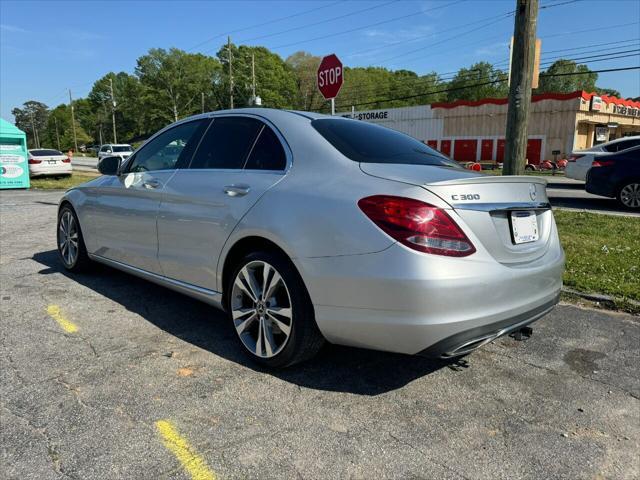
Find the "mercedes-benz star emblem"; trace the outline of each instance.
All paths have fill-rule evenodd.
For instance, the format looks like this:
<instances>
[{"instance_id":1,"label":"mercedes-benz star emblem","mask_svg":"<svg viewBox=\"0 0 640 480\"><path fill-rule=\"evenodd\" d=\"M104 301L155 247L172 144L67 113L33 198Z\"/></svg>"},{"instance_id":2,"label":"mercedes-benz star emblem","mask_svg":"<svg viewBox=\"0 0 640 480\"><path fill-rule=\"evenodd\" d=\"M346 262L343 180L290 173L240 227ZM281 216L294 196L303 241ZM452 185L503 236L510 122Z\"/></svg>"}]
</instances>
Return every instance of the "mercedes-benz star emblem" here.
<instances>
[{"instance_id":1,"label":"mercedes-benz star emblem","mask_svg":"<svg viewBox=\"0 0 640 480\"><path fill-rule=\"evenodd\" d=\"M529 194L532 201L535 201L537 196L537 192L535 184L530 184L529 187Z\"/></svg>"}]
</instances>

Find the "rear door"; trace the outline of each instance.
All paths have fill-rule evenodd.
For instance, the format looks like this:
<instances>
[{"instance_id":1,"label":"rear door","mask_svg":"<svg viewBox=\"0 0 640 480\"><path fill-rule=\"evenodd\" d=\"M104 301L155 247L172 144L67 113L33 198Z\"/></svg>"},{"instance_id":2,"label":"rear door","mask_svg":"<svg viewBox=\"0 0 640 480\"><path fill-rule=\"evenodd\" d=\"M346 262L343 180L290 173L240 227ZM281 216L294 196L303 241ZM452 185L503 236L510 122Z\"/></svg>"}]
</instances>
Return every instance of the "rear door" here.
<instances>
[{"instance_id":1,"label":"rear door","mask_svg":"<svg viewBox=\"0 0 640 480\"><path fill-rule=\"evenodd\" d=\"M222 290L216 283L216 272L219 255L228 237L239 221L267 190L283 178L290 161L290 153L283 139L275 129L260 118L247 115L228 115L215 117L199 146L188 169L179 169L165 189L158 219L159 260L164 274L168 277L211 290Z\"/></svg>"}]
</instances>

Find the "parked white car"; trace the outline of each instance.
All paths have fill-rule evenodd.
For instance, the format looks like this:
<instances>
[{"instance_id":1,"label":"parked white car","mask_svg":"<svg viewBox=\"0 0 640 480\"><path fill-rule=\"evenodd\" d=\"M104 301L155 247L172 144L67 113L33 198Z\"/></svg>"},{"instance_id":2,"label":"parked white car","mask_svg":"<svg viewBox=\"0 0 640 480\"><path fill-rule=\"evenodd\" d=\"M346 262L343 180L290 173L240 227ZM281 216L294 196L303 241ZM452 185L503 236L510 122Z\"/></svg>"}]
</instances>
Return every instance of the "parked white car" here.
<instances>
[{"instance_id":1,"label":"parked white car","mask_svg":"<svg viewBox=\"0 0 640 480\"><path fill-rule=\"evenodd\" d=\"M606 156L632 148L640 145L640 136L632 136L628 137L624 137L605 143L600 144L584 150L574 151L568 159L567 165L565 169L565 176L577 180L586 181L587 174L592 165L593 161L600 157Z\"/></svg>"},{"instance_id":2,"label":"parked white car","mask_svg":"<svg viewBox=\"0 0 640 480\"><path fill-rule=\"evenodd\" d=\"M128 158L133 152L132 146L127 144L105 144L101 146L98 152L98 159L101 160L106 157L113 156L120 156L123 160Z\"/></svg>"},{"instance_id":3,"label":"parked white car","mask_svg":"<svg viewBox=\"0 0 640 480\"><path fill-rule=\"evenodd\" d=\"M72 174L72 165L71 160L68 156L57 150L51 149L32 149L28 151L28 162L29 172L31 177L42 176L68 176Z\"/></svg>"}]
</instances>

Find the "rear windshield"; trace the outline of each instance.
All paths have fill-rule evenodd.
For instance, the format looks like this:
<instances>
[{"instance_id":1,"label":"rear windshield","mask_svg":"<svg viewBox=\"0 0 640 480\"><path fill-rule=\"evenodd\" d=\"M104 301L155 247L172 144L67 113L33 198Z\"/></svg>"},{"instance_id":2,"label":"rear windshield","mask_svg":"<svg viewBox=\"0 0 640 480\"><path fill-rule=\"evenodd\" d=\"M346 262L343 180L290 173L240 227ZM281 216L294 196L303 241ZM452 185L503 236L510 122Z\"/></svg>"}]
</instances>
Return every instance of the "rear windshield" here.
<instances>
[{"instance_id":1,"label":"rear windshield","mask_svg":"<svg viewBox=\"0 0 640 480\"><path fill-rule=\"evenodd\" d=\"M339 151L348 158L354 161L364 163L406 164L440 166L456 168L461 168L457 163L419 141L407 135L385 127L355 120L337 119L316 119L311 122L312 126Z\"/></svg>"},{"instance_id":2,"label":"rear windshield","mask_svg":"<svg viewBox=\"0 0 640 480\"><path fill-rule=\"evenodd\" d=\"M34 156L58 156L63 155L60 151L51 149L41 149L37 150L30 150L31 155Z\"/></svg>"},{"instance_id":3,"label":"rear windshield","mask_svg":"<svg viewBox=\"0 0 640 480\"><path fill-rule=\"evenodd\" d=\"M132 147L128 146L114 146L112 150L114 152L128 152L132 151Z\"/></svg>"}]
</instances>

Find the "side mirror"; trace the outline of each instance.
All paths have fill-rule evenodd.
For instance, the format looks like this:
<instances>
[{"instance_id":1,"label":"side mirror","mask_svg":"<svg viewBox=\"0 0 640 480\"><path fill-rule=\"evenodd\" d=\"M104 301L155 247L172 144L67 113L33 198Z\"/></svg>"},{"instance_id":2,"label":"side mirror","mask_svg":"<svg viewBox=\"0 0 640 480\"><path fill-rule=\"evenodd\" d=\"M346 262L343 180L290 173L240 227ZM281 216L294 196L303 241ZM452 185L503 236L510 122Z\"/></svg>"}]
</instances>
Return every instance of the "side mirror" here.
<instances>
[{"instance_id":1,"label":"side mirror","mask_svg":"<svg viewBox=\"0 0 640 480\"><path fill-rule=\"evenodd\" d=\"M109 157L104 157L98 164L98 170L101 174L106 175L117 175L119 171L121 164L121 157L117 156L111 156Z\"/></svg>"},{"instance_id":2,"label":"side mirror","mask_svg":"<svg viewBox=\"0 0 640 480\"><path fill-rule=\"evenodd\" d=\"M108 149L108 151L107 149L105 153L110 153L108 154L112 153L112 150Z\"/></svg>"}]
</instances>

